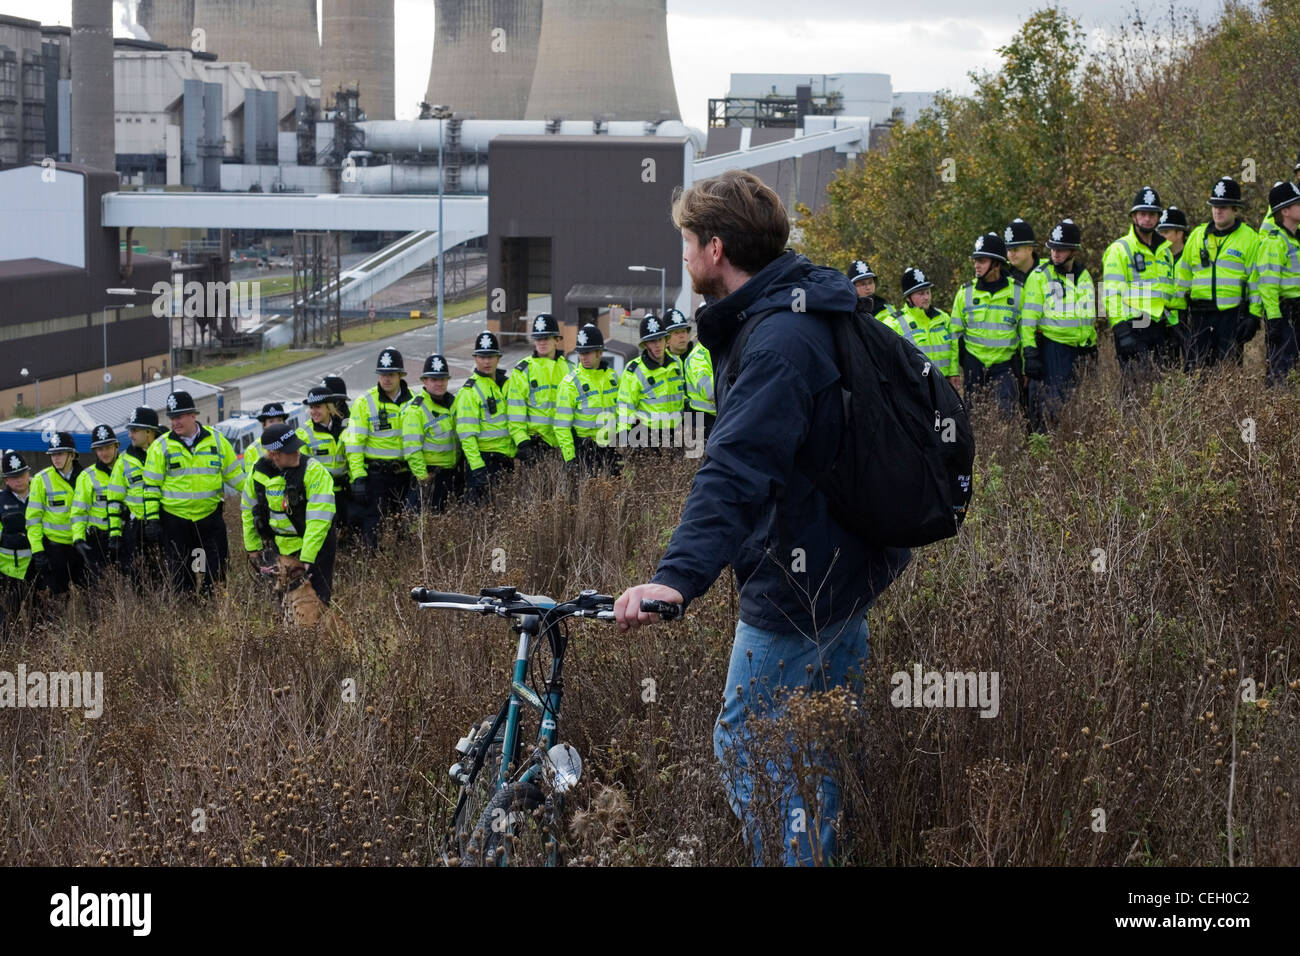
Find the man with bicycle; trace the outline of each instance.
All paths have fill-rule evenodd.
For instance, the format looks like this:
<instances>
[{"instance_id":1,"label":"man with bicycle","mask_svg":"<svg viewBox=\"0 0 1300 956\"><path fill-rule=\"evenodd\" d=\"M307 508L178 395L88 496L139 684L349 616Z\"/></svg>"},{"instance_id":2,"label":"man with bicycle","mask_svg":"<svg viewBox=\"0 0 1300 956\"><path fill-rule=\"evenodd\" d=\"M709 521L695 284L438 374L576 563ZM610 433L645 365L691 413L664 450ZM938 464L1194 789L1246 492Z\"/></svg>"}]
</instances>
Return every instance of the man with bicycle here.
<instances>
[{"instance_id":1,"label":"man with bicycle","mask_svg":"<svg viewBox=\"0 0 1300 956\"><path fill-rule=\"evenodd\" d=\"M785 250L790 223L778 195L749 172L731 171L696 183L675 197L672 219L683 235L685 264L706 305L697 315L698 338L717 360L718 417L679 524L651 583L632 587L617 599L614 615L622 628L651 623L659 617L639 610L643 598L686 604L705 593L727 563L732 565L740 591L740 610L721 710L714 732L715 752L735 772L727 781L732 807L745 826L756 861L762 854L749 810L753 789L744 725L747 719L781 712L781 693L799 688L822 690L841 684L860 691L859 671L868 655L867 609L907 563L908 551L870 547L835 521L813 477L828 470L838 448L842 410L831 318L853 313L856 295L846 276ZM788 790L781 806L786 864L826 860L835 850L839 789L828 776L820 782L817 806L808 807ZM747 337L739 356L731 353L742 322L762 313L767 316ZM739 369L728 388L729 370Z\"/></svg>"}]
</instances>

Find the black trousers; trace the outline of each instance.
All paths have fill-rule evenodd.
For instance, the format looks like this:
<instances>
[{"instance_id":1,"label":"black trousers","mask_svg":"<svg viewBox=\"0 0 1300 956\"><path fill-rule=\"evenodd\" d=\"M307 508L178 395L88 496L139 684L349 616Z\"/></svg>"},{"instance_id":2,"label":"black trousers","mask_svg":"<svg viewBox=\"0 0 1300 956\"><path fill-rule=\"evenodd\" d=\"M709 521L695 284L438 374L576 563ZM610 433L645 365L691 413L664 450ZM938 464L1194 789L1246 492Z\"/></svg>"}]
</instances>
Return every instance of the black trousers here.
<instances>
[{"instance_id":1,"label":"black trousers","mask_svg":"<svg viewBox=\"0 0 1300 956\"><path fill-rule=\"evenodd\" d=\"M413 476L406 502L407 509L412 511L425 510L443 514L450 499L463 493L464 485L463 461L455 466L450 468L427 466L428 476L424 482L416 482Z\"/></svg>"},{"instance_id":2,"label":"black trousers","mask_svg":"<svg viewBox=\"0 0 1300 956\"><path fill-rule=\"evenodd\" d=\"M621 474L621 456L616 448L599 446L595 440L589 437L579 437L575 444L575 458L587 475L604 474L617 477Z\"/></svg>"},{"instance_id":3,"label":"black trousers","mask_svg":"<svg viewBox=\"0 0 1300 956\"><path fill-rule=\"evenodd\" d=\"M105 572L113 562L109 550L109 535L108 531L96 528L88 528L86 540L91 550L91 554L86 563L86 575L88 583L93 584L99 581Z\"/></svg>"},{"instance_id":4,"label":"black trousers","mask_svg":"<svg viewBox=\"0 0 1300 956\"><path fill-rule=\"evenodd\" d=\"M36 584L36 576L33 567L29 564L25 578L15 578L8 575L0 574L0 640L9 641L21 636L17 626L24 606L29 602L31 594Z\"/></svg>"},{"instance_id":5,"label":"black trousers","mask_svg":"<svg viewBox=\"0 0 1300 956\"><path fill-rule=\"evenodd\" d=\"M1198 368L1215 365L1234 357L1242 351L1238 341L1239 321L1239 309L1222 310L1193 306L1187 312L1181 323L1185 327L1179 336L1184 346L1184 369L1189 372Z\"/></svg>"},{"instance_id":6,"label":"black trousers","mask_svg":"<svg viewBox=\"0 0 1300 956\"><path fill-rule=\"evenodd\" d=\"M42 577L41 585L53 595L67 594L71 583L83 588L87 582L87 571L85 563L72 544L62 544L45 539L44 550L48 560L48 565Z\"/></svg>"},{"instance_id":7,"label":"black trousers","mask_svg":"<svg viewBox=\"0 0 1300 956\"><path fill-rule=\"evenodd\" d=\"M398 471L377 467L372 461L368 466L366 482L366 500L359 505L360 518L359 525L364 545L373 551L377 546L379 526L384 516L400 512L404 508L407 494L410 487L411 475L409 471Z\"/></svg>"},{"instance_id":8,"label":"black trousers","mask_svg":"<svg viewBox=\"0 0 1300 956\"><path fill-rule=\"evenodd\" d=\"M229 556L227 531L222 514L222 507L218 507L213 513L196 521L178 517L165 511L161 512L161 524L164 561L168 570L172 587L183 592L193 592L198 588L200 571L204 593L209 592L214 581L224 581Z\"/></svg>"},{"instance_id":9,"label":"black trousers","mask_svg":"<svg viewBox=\"0 0 1300 956\"><path fill-rule=\"evenodd\" d=\"M483 473L476 484L472 471L467 475L466 488L466 499L473 503L480 503L489 496L492 489L502 481L503 475L513 472L515 459L502 453L482 452L481 457L484 463Z\"/></svg>"}]
</instances>

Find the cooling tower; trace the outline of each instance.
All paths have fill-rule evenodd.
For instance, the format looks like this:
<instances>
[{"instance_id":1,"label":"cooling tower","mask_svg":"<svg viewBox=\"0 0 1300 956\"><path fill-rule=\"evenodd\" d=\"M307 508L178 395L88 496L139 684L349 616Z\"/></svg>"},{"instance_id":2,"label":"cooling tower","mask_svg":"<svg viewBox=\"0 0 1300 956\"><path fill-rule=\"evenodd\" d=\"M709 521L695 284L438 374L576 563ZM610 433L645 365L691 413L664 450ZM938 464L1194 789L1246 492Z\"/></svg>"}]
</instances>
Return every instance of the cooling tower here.
<instances>
[{"instance_id":1,"label":"cooling tower","mask_svg":"<svg viewBox=\"0 0 1300 956\"><path fill-rule=\"evenodd\" d=\"M195 0L138 0L136 15L138 22L148 32L150 40L186 50L191 47L191 31L193 24Z\"/></svg>"},{"instance_id":2,"label":"cooling tower","mask_svg":"<svg viewBox=\"0 0 1300 956\"><path fill-rule=\"evenodd\" d=\"M536 65L543 10L542 0L436 0L433 59L426 99L428 103L449 106L457 112L473 112L481 119L523 120Z\"/></svg>"},{"instance_id":3,"label":"cooling tower","mask_svg":"<svg viewBox=\"0 0 1300 956\"><path fill-rule=\"evenodd\" d=\"M70 45L70 150L72 163L111 171L115 169L115 122L112 20L112 4L107 0L73 0Z\"/></svg>"},{"instance_id":4,"label":"cooling tower","mask_svg":"<svg viewBox=\"0 0 1300 956\"><path fill-rule=\"evenodd\" d=\"M526 119L546 119L557 116L573 119L588 119L597 114L610 114L617 120L657 120L662 112L680 120L667 39L666 0L545 0L536 69L525 114Z\"/></svg>"},{"instance_id":5,"label":"cooling tower","mask_svg":"<svg viewBox=\"0 0 1300 956\"><path fill-rule=\"evenodd\" d=\"M222 60L247 62L257 70L295 70L311 78L320 77L320 55L315 0L195 0L193 26L204 31L205 50Z\"/></svg>"},{"instance_id":6,"label":"cooling tower","mask_svg":"<svg viewBox=\"0 0 1300 956\"><path fill-rule=\"evenodd\" d=\"M394 0L322 0L322 57L321 96L332 103L332 93L340 87L359 89L359 104L369 119L392 119L394 115Z\"/></svg>"}]
</instances>

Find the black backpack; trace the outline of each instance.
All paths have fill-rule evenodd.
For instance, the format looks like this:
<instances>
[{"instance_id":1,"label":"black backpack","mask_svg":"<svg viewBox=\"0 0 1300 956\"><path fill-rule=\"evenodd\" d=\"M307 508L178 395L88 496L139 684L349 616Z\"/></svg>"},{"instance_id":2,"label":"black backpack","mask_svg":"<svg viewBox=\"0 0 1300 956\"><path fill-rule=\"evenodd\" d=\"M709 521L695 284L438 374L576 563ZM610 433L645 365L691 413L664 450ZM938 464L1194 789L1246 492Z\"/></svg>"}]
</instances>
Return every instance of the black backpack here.
<instances>
[{"instance_id":1,"label":"black backpack","mask_svg":"<svg viewBox=\"0 0 1300 956\"><path fill-rule=\"evenodd\" d=\"M827 315L833 331L843 407L841 441L830 471L810 477L827 498L831 515L846 529L872 546L917 547L957 535L971 498L975 443L966 406L951 384L919 349L878 320L847 313ZM738 374L741 354L749 337L762 320L783 308L756 313L744 322L728 353L718 409Z\"/></svg>"}]
</instances>

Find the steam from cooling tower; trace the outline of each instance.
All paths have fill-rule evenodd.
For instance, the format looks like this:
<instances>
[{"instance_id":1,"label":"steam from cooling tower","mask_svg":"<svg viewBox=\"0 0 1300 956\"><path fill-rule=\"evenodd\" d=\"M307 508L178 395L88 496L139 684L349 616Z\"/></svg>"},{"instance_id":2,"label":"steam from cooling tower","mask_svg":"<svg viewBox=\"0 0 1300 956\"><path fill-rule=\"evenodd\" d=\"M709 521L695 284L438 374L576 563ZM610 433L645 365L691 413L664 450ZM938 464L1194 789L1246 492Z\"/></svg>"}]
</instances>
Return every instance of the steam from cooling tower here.
<instances>
[{"instance_id":1,"label":"steam from cooling tower","mask_svg":"<svg viewBox=\"0 0 1300 956\"><path fill-rule=\"evenodd\" d=\"M449 106L461 113L472 112L482 119L523 120L536 65L543 12L543 0L435 0L434 49L426 102Z\"/></svg>"},{"instance_id":2,"label":"steam from cooling tower","mask_svg":"<svg viewBox=\"0 0 1300 956\"><path fill-rule=\"evenodd\" d=\"M114 35L119 36L127 36L140 40L150 40L149 34L136 19L135 4L127 0L114 0L113 6L114 20Z\"/></svg>"},{"instance_id":3,"label":"steam from cooling tower","mask_svg":"<svg viewBox=\"0 0 1300 956\"><path fill-rule=\"evenodd\" d=\"M135 0L134 17L152 40L175 48L187 49L191 48L195 0Z\"/></svg>"}]
</instances>

